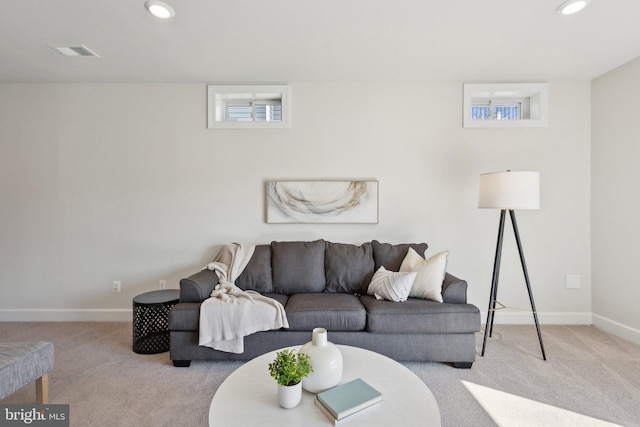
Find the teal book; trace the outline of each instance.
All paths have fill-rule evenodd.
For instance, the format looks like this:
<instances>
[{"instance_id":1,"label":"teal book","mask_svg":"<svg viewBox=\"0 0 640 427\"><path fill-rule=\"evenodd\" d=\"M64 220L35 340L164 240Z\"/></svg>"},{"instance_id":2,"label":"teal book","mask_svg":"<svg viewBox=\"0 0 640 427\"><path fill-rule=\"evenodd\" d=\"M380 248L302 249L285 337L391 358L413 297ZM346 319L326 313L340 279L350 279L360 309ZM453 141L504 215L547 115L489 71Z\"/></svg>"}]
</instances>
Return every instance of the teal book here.
<instances>
[{"instance_id":1,"label":"teal book","mask_svg":"<svg viewBox=\"0 0 640 427\"><path fill-rule=\"evenodd\" d=\"M317 398L334 417L338 421L353 414L377 403L382 401L382 394L363 380L359 378L354 380L327 390L318 394Z\"/></svg>"},{"instance_id":2,"label":"teal book","mask_svg":"<svg viewBox=\"0 0 640 427\"><path fill-rule=\"evenodd\" d=\"M337 426L342 424L342 423L347 421L361 413L366 412L370 407L375 405L380 404L381 400L369 406L347 416L340 418L339 420L335 418L335 416L325 407L323 403L318 400L317 396L313 399L314 403L318 408L332 424Z\"/></svg>"}]
</instances>

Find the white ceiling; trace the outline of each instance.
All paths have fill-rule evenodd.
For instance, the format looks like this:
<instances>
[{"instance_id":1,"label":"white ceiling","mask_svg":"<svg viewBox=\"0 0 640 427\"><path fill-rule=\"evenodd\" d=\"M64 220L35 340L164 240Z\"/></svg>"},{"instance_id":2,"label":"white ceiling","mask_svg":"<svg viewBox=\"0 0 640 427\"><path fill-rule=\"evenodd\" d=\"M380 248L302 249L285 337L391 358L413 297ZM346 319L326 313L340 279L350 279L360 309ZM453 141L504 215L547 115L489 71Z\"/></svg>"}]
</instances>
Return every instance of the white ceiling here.
<instances>
[{"instance_id":1,"label":"white ceiling","mask_svg":"<svg viewBox=\"0 0 640 427\"><path fill-rule=\"evenodd\" d=\"M174 19L162 21L148 14L142 0L2 0L0 18L0 82L171 82L175 83L276 82L332 82L454 80L471 81L577 79L591 79L639 56L640 52L640 0L594 0L583 12L567 17L555 13L559 0L166 0L176 11ZM99 54L99 58L63 57L47 45L83 45Z\"/></svg>"}]
</instances>

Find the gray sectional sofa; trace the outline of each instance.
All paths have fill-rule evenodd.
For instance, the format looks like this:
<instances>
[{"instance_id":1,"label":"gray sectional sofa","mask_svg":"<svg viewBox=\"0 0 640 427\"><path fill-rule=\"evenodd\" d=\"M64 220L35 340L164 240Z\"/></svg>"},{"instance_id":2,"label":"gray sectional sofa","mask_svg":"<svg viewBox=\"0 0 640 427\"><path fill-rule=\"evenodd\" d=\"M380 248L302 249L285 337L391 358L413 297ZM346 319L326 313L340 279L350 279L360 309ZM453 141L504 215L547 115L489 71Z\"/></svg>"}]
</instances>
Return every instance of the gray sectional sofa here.
<instances>
[{"instance_id":1,"label":"gray sectional sofa","mask_svg":"<svg viewBox=\"0 0 640 427\"><path fill-rule=\"evenodd\" d=\"M398 271L409 247L424 255L427 244L391 244L374 241L358 245L318 241L274 242L268 245L257 245L254 254L243 272L236 281L236 285L245 290L254 290L282 302L286 312L290 328L255 333L244 338L244 354L227 353L198 345L199 309L201 304L210 294L218 282L216 274L209 270L203 270L180 281L180 302L171 309L169 322L170 336L170 357L175 366L188 367L192 360L249 360L261 354L283 347L303 344L310 340L312 328L320 327L327 328L330 342L364 348L383 354L396 360L449 362L460 368L470 368L475 359L475 334L480 328L480 313L477 307L466 302L467 282L447 273L442 285L443 303L426 299L410 298L404 302L379 300L365 293L371 278L381 265L391 271Z\"/></svg>"}]
</instances>

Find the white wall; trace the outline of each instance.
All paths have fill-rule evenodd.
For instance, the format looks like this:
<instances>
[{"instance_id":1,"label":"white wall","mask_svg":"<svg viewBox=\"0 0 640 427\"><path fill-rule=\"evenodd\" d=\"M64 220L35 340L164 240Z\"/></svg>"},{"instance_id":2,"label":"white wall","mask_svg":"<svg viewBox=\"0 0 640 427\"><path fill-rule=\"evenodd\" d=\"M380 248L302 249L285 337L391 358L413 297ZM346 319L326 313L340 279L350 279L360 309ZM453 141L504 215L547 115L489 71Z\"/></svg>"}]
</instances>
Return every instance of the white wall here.
<instances>
[{"instance_id":1,"label":"white wall","mask_svg":"<svg viewBox=\"0 0 640 427\"><path fill-rule=\"evenodd\" d=\"M590 83L586 81L553 81L550 85L550 128L521 129L462 129L462 81L384 84L292 84L293 128L286 130L206 130L206 85L79 84L63 85L0 85L0 320L127 318L133 295L157 288L157 281L164 278L170 287L177 287L179 279L198 270L215 255L218 245L232 241L262 243L274 240L317 239L356 243L373 239L390 242L427 241L431 252L450 249L450 271L469 281L469 300L486 312L499 215L498 211L476 209L479 174L503 169L541 171L542 210L518 212L518 220L537 306L543 322L590 323L591 303L590 250ZM265 225L263 181L282 178L374 178L380 180L380 223L376 225ZM510 305L527 308L528 301L511 229L506 232L499 300ZM564 285L565 273L581 274L582 289L567 290ZM531 321L531 315L505 312L497 315L496 321ZM111 292L111 281L122 280L123 292L117 295Z\"/></svg>"},{"instance_id":2,"label":"white wall","mask_svg":"<svg viewBox=\"0 0 640 427\"><path fill-rule=\"evenodd\" d=\"M638 313L640 290L637 266L638 262L640 234L640 145L640 121L638 117L638 101L640 97L640 57L592 81L593 102L592 115L592 230L593 241L592 258L594 324L640 344L640 317Z\"/></svg>"}]
</instances>

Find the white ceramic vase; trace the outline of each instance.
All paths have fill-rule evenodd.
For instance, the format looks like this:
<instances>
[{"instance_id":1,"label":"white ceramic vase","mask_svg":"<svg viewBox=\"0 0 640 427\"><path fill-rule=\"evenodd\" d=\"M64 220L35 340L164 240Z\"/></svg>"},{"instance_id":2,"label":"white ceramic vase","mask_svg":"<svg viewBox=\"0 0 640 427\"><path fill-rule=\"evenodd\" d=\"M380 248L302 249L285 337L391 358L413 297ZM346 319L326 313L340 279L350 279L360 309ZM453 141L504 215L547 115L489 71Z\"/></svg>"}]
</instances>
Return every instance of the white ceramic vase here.
<instances>
[{"instance_id":1,"label":"white ceramic vase","mask_svg":"<svg viewBox=\"0 0 640 427\"><path fill-rule=\"evenodd\" d=\"M302 380L302 387L306 390L312 393L318 393L335 386L339 384L342 378L343 368L343 359L340 350L332 343L327 340L327 330L323 328L315 328L313 331L312 340L304 345L299 351L299 353L307 354L310 358L310 363L314 371Z\"/></svg>"},{"instance_id":2,"label":"white ceramic vase","mask_svg":"<svg viewBox=\"0 0 640 427\"><path fill-rule=\"evenodd\" d=\"M302 394L302 382L291 386L286 386L278 385L278 402L280 406L286 409L290 409L296 407L300 403Z\"/></svg>"}]
</instances>

